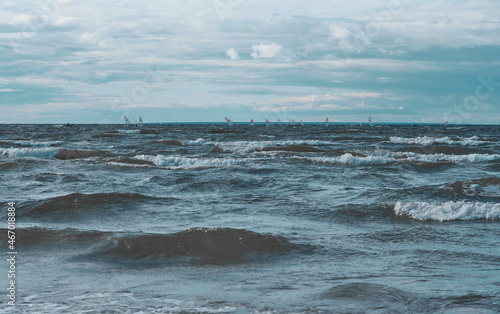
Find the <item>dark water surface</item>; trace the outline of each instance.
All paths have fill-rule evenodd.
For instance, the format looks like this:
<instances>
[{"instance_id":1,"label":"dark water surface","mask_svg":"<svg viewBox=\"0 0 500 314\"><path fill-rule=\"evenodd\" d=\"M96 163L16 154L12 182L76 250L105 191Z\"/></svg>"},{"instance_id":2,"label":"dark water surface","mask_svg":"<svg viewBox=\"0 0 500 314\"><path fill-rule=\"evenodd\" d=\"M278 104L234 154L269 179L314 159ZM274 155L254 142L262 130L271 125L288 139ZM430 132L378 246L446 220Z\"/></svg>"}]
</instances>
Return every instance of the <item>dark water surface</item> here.
<instances>
[{"instance_id":1,"label":"dark water surface","mask_svg":"<svg viewBox=\"0 0 500 314\"><path fill-rule=\"evenodd\" d=\"M17 227L17 310L45 313L93 311L199 313L384 312L495 313L500 307L500 126L375 125L371 126L338 125L272 126L258 125L170 124L145 126L140 129L118 125L0 125L0 161L2 201L16 201ZM7 253L6 218L0 240ZM0 310L8 309L6 292Z\"/></svg>"}]
</instances>

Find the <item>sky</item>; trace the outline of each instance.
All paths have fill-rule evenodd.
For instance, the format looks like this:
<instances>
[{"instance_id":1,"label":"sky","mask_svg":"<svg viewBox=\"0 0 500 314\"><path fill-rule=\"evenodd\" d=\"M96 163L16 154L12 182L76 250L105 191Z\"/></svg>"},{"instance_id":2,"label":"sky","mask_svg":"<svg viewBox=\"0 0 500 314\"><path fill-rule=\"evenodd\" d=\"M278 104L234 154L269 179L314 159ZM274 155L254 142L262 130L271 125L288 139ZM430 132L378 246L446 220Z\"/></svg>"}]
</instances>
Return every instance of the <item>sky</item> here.
<instances>
[{"instance_id":1,"label":"sky","mask_svg":"<svg viewBox=\"0 0 500 314\"><path fill-rule=\"evenodd\" d=\"M282 0L278 1L242 0L154 0L144 1L2 0L0 7L0 123L123 123L124 114L132 120L141 116L145 122L223 122L226 116L237 123L253 120L320 122L328 117L331 122L367 122L369 116L374 122L425 123L473 123L500 124L500 1L417 1L399 0L365 1Z\"/></svg>"}]
</instances>

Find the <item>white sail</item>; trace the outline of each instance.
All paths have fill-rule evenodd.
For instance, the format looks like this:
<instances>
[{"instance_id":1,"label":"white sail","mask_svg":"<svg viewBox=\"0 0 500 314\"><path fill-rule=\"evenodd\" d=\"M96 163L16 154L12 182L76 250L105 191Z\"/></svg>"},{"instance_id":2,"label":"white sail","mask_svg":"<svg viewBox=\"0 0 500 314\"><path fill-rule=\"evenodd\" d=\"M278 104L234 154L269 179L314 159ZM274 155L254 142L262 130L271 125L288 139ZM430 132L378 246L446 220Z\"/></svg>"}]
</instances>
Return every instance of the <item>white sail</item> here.
<instances>
[{"instance_id":1,"label":"white sail","mask_svg":"<svg viewBox=\"0 0 500 314\"><path fill-rule=\"evenodd\" d=\"M124 117L125 122L128 126L130 124L130 120L125 116Z\"/></svg>"},{"instance_id":2,"label":"white sail","mask_svg":"<svg viewBox=\"0 0 500 314\"><path fill-rule=\"evenodd\" d=\"M226 116L225 119L229 126L232 126L233 124L233 123L230 119L229 120Z\"/></svg>"},{"instance_id":3,"label":"white sail","mask_svg":"<svg viewBox=\"0 0 500 314\"><path fill-rule=\"evenodd\" d=\"M304 125L303 121L301 120L300 122L302 126Z\"/></svg>"},{"instance_id":4,"label":"white sail","mask_svg":"<svg viewBox=\"0 0 500 314\"><path fill-rule=\"evenodd\" d=\"M141 127L144 123L141 116L139 118L139 124Z\"/></svg>"}]
</instances>

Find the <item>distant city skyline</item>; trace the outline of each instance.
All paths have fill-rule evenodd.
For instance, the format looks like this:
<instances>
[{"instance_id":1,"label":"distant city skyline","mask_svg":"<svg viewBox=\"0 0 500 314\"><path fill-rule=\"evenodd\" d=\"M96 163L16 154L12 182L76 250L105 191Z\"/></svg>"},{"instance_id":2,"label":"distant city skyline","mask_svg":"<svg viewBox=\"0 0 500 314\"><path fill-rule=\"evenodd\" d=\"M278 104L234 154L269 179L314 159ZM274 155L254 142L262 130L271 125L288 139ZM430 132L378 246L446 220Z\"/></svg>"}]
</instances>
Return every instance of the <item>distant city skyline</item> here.
<instances>
[{"instance_id":1,"label":"distant city skyline","mask_svg":"<svg viewBox=\"0 0 500 314\"><path fill-rule=\"evenodd\" d=\"M290 121L322 122L327 116L331 122L368 122L369 115L375 123L435 123L498 124L500 118L500 2L496 1L424 1L416 2L400 0L372 1L300 1L288 0L277 2L236 0L119 2L56 0L46 0L38 2L5 0L0 5L0 55L3 61L0 65L0 123L124 123L123 115L136 120L140 115L145 122L223 122L226 116L236 122Z\"/></svg>"}]
</instances>

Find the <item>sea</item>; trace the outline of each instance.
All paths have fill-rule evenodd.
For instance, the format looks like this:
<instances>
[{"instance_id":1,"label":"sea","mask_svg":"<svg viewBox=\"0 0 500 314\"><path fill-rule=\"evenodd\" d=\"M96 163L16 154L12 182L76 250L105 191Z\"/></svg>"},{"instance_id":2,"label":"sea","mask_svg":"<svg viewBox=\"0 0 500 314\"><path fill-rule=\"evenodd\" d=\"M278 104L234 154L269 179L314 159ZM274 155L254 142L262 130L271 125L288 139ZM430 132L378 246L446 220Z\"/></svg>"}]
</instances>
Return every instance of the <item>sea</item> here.
<instances>
[{"instance_id":1,"label":"sea","mask_svg":"<svg viewBox=\"0 0 500 314\"><path fill-rule=\"evenodd\" d=\"M500 304L500 125L322 124L191 124L146 124L142 127L106 124L44 125L0 125L0 191L3 210L0 241L4 259L0 266L1 278L0 311L31 313L499 313ZM15 307L10 302L8 222L8 202L15 203Z\"/></svg>"}]
</instances>

